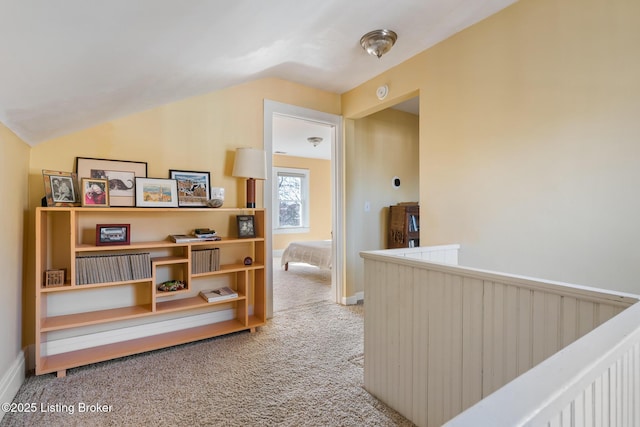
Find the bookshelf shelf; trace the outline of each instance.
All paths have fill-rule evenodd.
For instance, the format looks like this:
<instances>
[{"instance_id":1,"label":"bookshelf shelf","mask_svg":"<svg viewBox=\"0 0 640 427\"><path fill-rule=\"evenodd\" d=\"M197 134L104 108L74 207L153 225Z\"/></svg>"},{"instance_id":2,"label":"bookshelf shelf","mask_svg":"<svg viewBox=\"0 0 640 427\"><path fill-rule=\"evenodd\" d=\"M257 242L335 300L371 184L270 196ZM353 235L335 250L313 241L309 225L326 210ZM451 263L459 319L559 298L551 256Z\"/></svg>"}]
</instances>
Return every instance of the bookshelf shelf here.
<instances>
[{"instance_id":1,"label":"bookshelf shelf","mask_svg":"<svg viewBox=\"0 0 640 427\"><path fill-rule=\"evenodd\" d=\"M50 288L41 288L39 292L45 294L48 293L61 292L74 291L78 291L96 288L102 288L114 286L118 286L129 285L139 283L148 283L150 279L146 277L146 279L131 280L123 281L116 281L93 284L86 284L80 285L72 284L66 284L62 286Z\"/></svg>"},{"instance_id":2,"label":"bookshelf shelf","mask_svg":"<svg viewBox=\"0 0 640 427\"><path fill-rule=\"evenodd\" d=\"M41 332L47 332L57 330L80 327L119 320L123 320L144 315L148 315L152 313L152 309L151 305L146 305L142 306L133 306L114 309L95 311L73 314L50 317L42 319Z\"/></svg>"},{"instance_id":3,"label":"bookshelf shelf","mask_svg":"<svg viewBox=\"0 0 640 427\"><path fill-rule=\"evenodd\" d=\"M55 372L60 377L66 376L66 370L79 366L86 365L89 359L94 363L177 345L205 339L225 334L253 329L264 324L248 325L236 319L161 334L97 346L48 356L43 356L39 358L41 370L48 373Z\"/></svg>"},{"instance_id":4,"label":"bookshelf shelf","mask_svg":"<svg viewBox=\"0 0 640 427\"><path fill-rule=\"evenodd\" d=\"M156 305L157 312L172 312L195 309L195 308L210 307L215 305L219 305L231 303L235 301L241 301L246 300L246 296L239 293L238 298L231 299L218 302L213 302L209 303L199 296L168 301L158 302Z\"/></svg>"},{"instance_id":5,"label":"bookshelf shelf","mask_svg":"<svg viewBox=\"0 0 640 427\"><path fill-rule=\"evenodd\" d=\"M183 257L177 256L167 256L165 257L160 257L152 258L151 260L152 264L160 265L179 264L188 262L188 259Z\"/></svg>"},{"instance_id":6,"label":"bookshelf shelf","mask_svg":"<svg viewBox=\"0 0 640 427\"><path fill-rule=\"evenodd\" d=\"M192 274L191 277L204 277L214 275L226 274L234 272L238 272L247 271L253 270L264 269L264 265L255 263L251 265L237 264L221 265L220 270L216 271L208 271L210 272Z\"/></svg>"}]
</instances>

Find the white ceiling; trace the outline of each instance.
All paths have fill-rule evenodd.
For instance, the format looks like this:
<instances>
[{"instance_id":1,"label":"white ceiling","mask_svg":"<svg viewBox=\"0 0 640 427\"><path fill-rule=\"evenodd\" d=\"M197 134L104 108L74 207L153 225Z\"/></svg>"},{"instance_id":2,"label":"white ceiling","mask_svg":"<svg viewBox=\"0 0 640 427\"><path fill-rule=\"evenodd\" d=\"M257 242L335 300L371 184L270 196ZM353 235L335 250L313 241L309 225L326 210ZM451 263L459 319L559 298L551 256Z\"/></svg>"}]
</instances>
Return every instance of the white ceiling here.
<instances>
[{"instance_id":1,"label":"white ceiling","mask_svg":"<svg viewBox=\"0 0 640 427\"><path fill-rule=\"evenodd\" d=\"M510 0L329 0L318 2L299 0L241 0L225 1L203 0L0 0L0 121L31 145L116 118L188 97L202 94L263 77L276 77L337 93L345 92L516 1ZM367 55L359 45L360 36L378 28L388 28L398 32L398 41L391 51L380 59Z\"/></svg>"},{"instance_id":2,"label":"white ceiling","mask_svg":"<svg viewBox=\"0 0 640 427\"><path fill-rule=\"evenodd\" d=\"M332 127L324 124L286 116L274 116L272 128L273 128L273 149L274 153L283 155L299 157L322 159L331 160L331 152L333 131ZM394 106L392 108L416 115L419 115L419 98L415 97ZM315 146L307 140L310 137L318 137L323 138L323 142Z\"/></svg>"},{"instance_id":3,"label":"white ceiling","mask_svg":"<svg viewBox=\"0 0 640 427\"><path fill-rule=\"evenodd\" d=\"M273 119L273 153L290 156L331 160L331 153L333 130L331 126L318 123L290 117L276 115ZM315 147L306 139L310 137L319 137L324 140Z\"/></svg>"}]
</instances>

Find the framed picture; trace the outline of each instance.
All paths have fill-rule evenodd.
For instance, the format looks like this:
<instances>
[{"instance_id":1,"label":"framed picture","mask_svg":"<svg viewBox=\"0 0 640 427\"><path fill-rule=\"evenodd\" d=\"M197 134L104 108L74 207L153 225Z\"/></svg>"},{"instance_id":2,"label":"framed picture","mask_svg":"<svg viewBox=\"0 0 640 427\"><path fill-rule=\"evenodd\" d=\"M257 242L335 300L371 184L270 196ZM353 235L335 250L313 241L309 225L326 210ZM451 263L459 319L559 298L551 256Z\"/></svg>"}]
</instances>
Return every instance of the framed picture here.
<instances>
[{"instance_id":1,"label":"framed picture","mask_svg":"<svg viewBox=\"0 0 640 427\"><path fill-rule=\"evenodd\" d=\"M239 238L252 238L256 237L254 218L254 215L237 215L237 219L238 235Z\"/></svg>"},{"instance_id":2,"label":"framed picture","mask_svg":"<svg viewBox=\"0 0 640 427\"><path fill-rule=\"evenodd\" d=\"M82 207L109 207L108 181L107 179L89 178L82 178Z\"/></svg>"},{"instance_id":3,"label":"framed picture","mask_svg":"<svg viewBox=\"0 0 640 427\"><path fill-rule=\"evenodd\" d=\"M143 178L136 177L135 182L135 202L137 207L178 207L177 182L175 179Z\"/></svg>"},{"instance_id":4,"label":"framed picture","mask_svg":"<svg viewBox=\"0 0 640 427\"><path fill-rule=\"evenodd\" d=\"M210 173L206 172L171 170L169 178L177 180L178 200L178 207L207 207L207 202L210 197Z\"/></svg>"},{"instance_id":5,"label":"framed picture","mask_svg":"<svg viewBox=\"0 0 640 427\"><path fill-rule=\"evenodd\" d=\"M45 270L45 279L44 283L46 288L63 286L65 283L65 269L58 269L54 270Z\"/></svg>"},{"instance_id":6,"label":"framed picture","mask_svg":"<svg viewBox=\"0 0 640 427\"><path fill-rule=\"evenodd\" d=\"M96 246L109 245L130 245L130 224L96 224Z\"/></svg>"},{"instance_id":7,"label":"framed picture","mask_svg":"<svg viewBox=\"0 0 640 427\"><path fill-rule=\"evenodd\" d=\"M80 193L78 187L77 177L75 173L54 171L50 170L42 170L45 192L46 203L48 207L63 206L80 206Z\"/></svg>"},{"instance_id":8,"label":"framed picture","mask_svg":"<svg viewBox=\"0 0 640 427\"><path fill-rule=\"evenodd\" d=\"M94 178L107 179L109 184L110 206L135 206L135 177L147 177L147 162L142 162L76 157L76 171L78 179L87 178Z\"/></svg>"}]
</instances>

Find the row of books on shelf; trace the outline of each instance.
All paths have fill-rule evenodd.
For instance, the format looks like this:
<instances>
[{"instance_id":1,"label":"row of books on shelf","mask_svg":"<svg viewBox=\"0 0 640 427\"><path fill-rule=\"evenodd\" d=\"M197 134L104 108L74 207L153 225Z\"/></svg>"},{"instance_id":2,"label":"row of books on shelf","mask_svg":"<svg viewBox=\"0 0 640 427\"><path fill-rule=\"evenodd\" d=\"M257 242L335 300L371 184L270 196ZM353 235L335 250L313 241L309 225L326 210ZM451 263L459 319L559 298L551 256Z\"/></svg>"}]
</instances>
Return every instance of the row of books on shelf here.
<instances>
[{"instance_id":1,"label":"row of books on shelf","mask_svg":"<svg viewBox=\"0 0 640 427\"><path fill-rule=\"evenodd\" d=\"M200 291L199 294L205 301L210 302L218 302L226 300L233 299L238 297L238 293L229 287L225 286L220 288Z\"/></svg>"},{"instance_id":2,"label":"row of books on shelf","mask_svg":"<svg viewBox=\"0 0 640 427\"><path fill-rule=\"evenodd\" d=\"M220 252L219 248L209 248L211 249L195 250L192 251L192 274L206 273L208 272L220 270Z\"/></svg>"},{"instance_id":3,"label":"row of books on shelf","mask_svg":"<svg viewBox=\"0 0 640 427\"><path fill-rule=\"evenodd\" d=\"M137 253L133 254L128 254L76 257L76 285L137 280L151 278L151 264L150 253Z\"/></svg>"},{"instance_id":4,"label":"row of books on shelf","mask_svg":"<svg viewBox=\"0 0 640 427\"><path fill-rule=\"evenodd\" d=\"M417 216L415 215L410 215L409 218L408 231L411 232L415 232L419 231L419 221Z\"/></svg>"}]
</instances>

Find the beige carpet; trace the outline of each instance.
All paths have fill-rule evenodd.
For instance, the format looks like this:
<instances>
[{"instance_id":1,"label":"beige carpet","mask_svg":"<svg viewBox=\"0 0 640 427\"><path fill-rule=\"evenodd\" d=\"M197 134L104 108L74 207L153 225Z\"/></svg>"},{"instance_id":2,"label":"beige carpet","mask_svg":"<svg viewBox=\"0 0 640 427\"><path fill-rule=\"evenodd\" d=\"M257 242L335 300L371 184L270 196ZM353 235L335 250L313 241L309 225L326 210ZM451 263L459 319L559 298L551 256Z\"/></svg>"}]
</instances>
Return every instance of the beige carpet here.
<instances>
[{"instance_id":1,"label":"beige carpet","mask_svg":"<svg viewBox=\"0 0 640 427\"><path fill-rule=\"evenodd\" d=\"M331 270L322 270L309 264L299 263L290 263L288 271L284 271L280 264L280 258L274 258L273 268L274 284L274 313L294 307L320 301L331 301Z\"/></svg>"},{"instance_id":2,"label":"beige carpet","mask_svg":"<svg viewBox=\"0 0 640 427\"><path fill-rule=\"evenodd\" d=\"M271 426L411 426L409 422L363 390L363 306L345 307L329 302L330 286L329 273L302 264L291 266L288 272L281 271L277 259L274 265L274 317L254 334L244 332L69 370L65 379L49 375L28 377L14 401L18 403L35 403L38 409L33 413L5 414L0 426ZM82 405L110 405L110 411L105 413L79 413ZM74 408L73 415L68 411L56 412L63 405Z\"/></svg>"}]
</instances>

